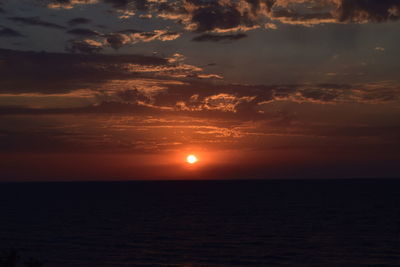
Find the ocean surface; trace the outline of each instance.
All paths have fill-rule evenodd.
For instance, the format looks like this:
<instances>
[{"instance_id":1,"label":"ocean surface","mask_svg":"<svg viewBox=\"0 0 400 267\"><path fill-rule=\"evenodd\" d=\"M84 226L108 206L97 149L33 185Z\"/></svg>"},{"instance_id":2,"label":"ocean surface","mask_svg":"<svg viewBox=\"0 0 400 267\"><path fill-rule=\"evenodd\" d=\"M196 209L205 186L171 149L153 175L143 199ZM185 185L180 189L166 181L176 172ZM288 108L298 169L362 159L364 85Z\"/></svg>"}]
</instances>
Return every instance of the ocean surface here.
<instances>
[{"instance_id":1,"label":"ocean surface","mask_svg":"<svg viewBox=\"0 0 400 267\"><path fill-rule=\"evenodd\" d=\"M12 248L17 249L21 257L34 257L50 267L85 266L303 266L400 266L400 180L371 179L367 180L285 180L247 181L184 181L162 182L101 182L79 183L0 183L0 250Z\"/></svg>"}]
</instances>

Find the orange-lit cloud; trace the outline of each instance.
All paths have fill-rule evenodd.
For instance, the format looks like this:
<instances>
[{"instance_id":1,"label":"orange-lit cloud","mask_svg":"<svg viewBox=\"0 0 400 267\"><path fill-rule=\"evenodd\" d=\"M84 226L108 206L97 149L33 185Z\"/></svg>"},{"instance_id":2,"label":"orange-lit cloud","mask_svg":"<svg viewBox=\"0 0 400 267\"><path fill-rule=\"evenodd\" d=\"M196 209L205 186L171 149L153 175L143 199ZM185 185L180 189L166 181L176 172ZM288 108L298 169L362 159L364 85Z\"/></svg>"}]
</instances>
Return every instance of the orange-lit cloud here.
<instances>
[{"instance_id":1,"label":"orange-lit cloud","mask_svg":"<svg viewBox=\"0 0 400 267\"><path fill-rule=\"evenodd\" d=\"M73 0L61 1L58 0L54 1L46 1L49 2L46 7L53 9L71 9L78 5L95 4L99 2L99 0Z\"/></svg>"},{"instance_id":2,"label":"orange-lit cloud","mask_svg":"<svg viewBox=\"0 0 400 267\"><path fill-rule=\"evenodd\" d=\"M205 31L215 32L246 31L258 28L269 21L277 21L281 23L305 25L306 26L328 23L344 23L353 22L357 23L374 22L381 22L391 20L396 20L400 18L400 4L397 0L378 1L356 0L323 0L319 1L311 0L268 0L264 1L258 0L254 1L238 0L211 1L135 1L91 0L72 0L66 1L50 0L47 6L51 8L72 8L77 5L103 3L109 4L123 14L122 19L135 15L135 11L145 12L150 16L154 15L165 19L178 20L185 25L186 29L192 31L207 32Z\"/></svg>"}]
</instances>

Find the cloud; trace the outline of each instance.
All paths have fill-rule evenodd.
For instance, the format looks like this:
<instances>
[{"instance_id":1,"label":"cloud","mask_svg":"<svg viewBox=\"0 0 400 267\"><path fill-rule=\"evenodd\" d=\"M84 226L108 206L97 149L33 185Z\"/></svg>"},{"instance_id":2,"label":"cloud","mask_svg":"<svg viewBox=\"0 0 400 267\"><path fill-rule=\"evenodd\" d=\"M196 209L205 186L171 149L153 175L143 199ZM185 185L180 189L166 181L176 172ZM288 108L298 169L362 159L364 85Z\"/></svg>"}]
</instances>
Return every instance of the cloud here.
<instances>
[{"instance_id":1,"label":"cloud","mask_svg":"<svg viewBox=\"0 0 400 267\"><path fill-rule=\"evenodd\" d=\"M200 8L196 8L191 15L191 21L194 25L194 30L200 32L214 31L218 29L225 30L235 28L243 24L249 27L254 26L254 22L246 17L242 17L239 11L234 5L221 5L216 2L211 2L211 4L204 6Z\"/></svg>"},{"instance_id":2,"label":"cloud","mask_svg":"<svg viewBox=\"0 0 400 267\"><path fill-rule=\"evenodd\" d=\"M337 22L336 20L331 13L315 13L303 14L295 12L291 10L276 10L278 11L273 11L271 15L273 19L285 24L300 25L307 26L311 26L319 24L333 23Z\"/></svg>"},{"instance_id":3,"label":"cloud","mask_svg":"<svg viewBox=\"0 0 400 267\"><path fill-rule=\"evenodd\" d=\"M160 15L165 18L180 20L188 29L203 32L240 31L245 31L257 28L263 25L271 25L271 22L277 21L282 23L309 26L320 24L333 23L357 23L394 21L400 19L400 2L396 0L370 1L371 0L326 0L322 1L306 0L282 0L260 1L259 0L249 1L242 0L238 1L228 1L193 1L187 2L183 1L179 7L173 8L164 7L165 9L160 8L164 13Z\"/></svg>"},{"instance_id":4,"label":"cloud","mask_svg":"<svg viewBox=\"0 0 400 267\"><path fill-rule=\"evenodd\" d=\"M118 33L113 33L105 35L105 42L109 45L114 49L118 49L127 44L128 44L132 43L130 42L131 40L127 35Z\"/></svg>"},{"instance_id":5,"label":"cloud","mask_svg":"<svg viewBox=\"0 0 400 267\"><path fill-rule=\"evenodd\" d=\"M382 0L378 1L360 0L341 0L338 4L338 8L336 12L336 15L339 21L344 22L355 22L359 23L374 22L384 22L392 20L400 20L400 1L396 0Z\"/></svg>"},{"instance_id":6,"label":"cloud","mask_svg":"<svg viewBox=\"0 0 400 267\"><path fill-rule=\"evenodd\" d=\"M165 112L169 114L184 114L190 116L224 118L250 120L261 120L275 116L269 108L272 103L306 103L320 105L355 104L374 104L397 103L400 98L400 86L396 84L383 83L373 84L359 84L349 85L345 84L283 85L260 85L256 86L232 84L213 84L208 82L192 81L187 80L183 82L165 83L161 85L157 79L150 83L145 83L141 89L136 82L127 80L117 84L105 84L103 88L108 88L100 98L102 104L93 108L98 112L140 112L146 114ZM278 114L279 118L284 118L285 123L292 120L292 116L288 116L284 114Z\"/></svg>"},{"instance_id":7,"label":"cloud","mask_svg":"<svg viewBox=\"0 0 400 267\"><path fill-rule=\"evenodd\" d=\"M328 23L356 23L379 22L384 22L392 20L398 20L400 17L399 7L400 9L400 2L397 0L372 1L368 0L327 0L323 1L301 0L300 1L294 0L277 0L273 8L272 18L277 19L284 23L311 25L313 24ZM314 12L304 12L304 8L305 8Z\"/></svg>"},{"instance_id":8,"label":"cloud","mask_svg":"<svg viewBox=\"0 0 400 267\"><path fill-rule=\"evenodd\" d=\"M326 120L322 123L316 122L304 116L300 118L286 110L268 113L257 119L237 113L218 110L209 110L188 112L157 108L149 104L137 105L113 102L105 102L89 108L37 110L33 109L19 110L18 128L12 127L16 122L15 116L0 106L0 115L3 122L0 126L0 151L35 151L108 152L136 151L143 152L168 151L172 149L181 150L190 146L201 145L202 148L209 148L213 151L220 149L235 148L256 150L268 148L274 156L276 149L284 149L285 156L288 148L305 150L318 148L326 154L331 154L333 150L363 148L362 151L371 151L371 149L398 151L400 128L398 123L374 125L373 123L365 124L356 121L357 117L339 123ZM123 96L131 100L139 97L136 92L130 92ZM342 112L336 108L334 112ZM354 114L347 114L350 118Z\"/></svg>"},{"instance_id":9,"label":"cloud","mask_svg":"<svg viewBox=\"0 0 400 267\"><path fill-rule=\"evenodd\" d=\"M236 113L238 110L238 106L244 103L248 103L253 101L257 96L245 96L239 97L235 95L231 94L223 93L207 96L200 100L198 94L192 95L187 103L183 102L177 102L178 109L185 110L194 111L209 110L213 110L225 112L231 112Z\"/></svg>"},{"instance_id":10,"label":"cloud","mask_svg":"<svg viewBox=\"0 0 400 267\"><path fill-rule=\"evenodd\" d=\"M330 105L354 103L365 104L372 104L395 103L400 100L400 84L390 82L359 84L315 84L279 85L251 85L225 84L213 85L209 83L191 82L186 84L172 85L168 86L168 94L163 93L153 96L154 105L173 107L177 110L192 112L211 111L217 111L240 114L248 118L263 117L261 116L265 111L263 106L275 102L311 103L322 105Z\"/></svg>"},{"instance_id":11,"label":"cloud","mask_svg":"<svg viewBox=\"0 0 400 267\"><path fill-rule=\"evenodd\" d=\"M281 84L259 85L230 84L215 80L222 77L212 73L207 73L200 67L185 63L185 56L178 54L167 57L132 55L114 55L96 54L105 44L85 39L81 41L71 41L70 52L85 52L86 54L63 53L25 52L1 49L0 54L0 93L3 97L25 93L57 95L61 93L90 91L97 104L108 103L107 105L89 107L97 112L113 109L117 112L122 110L148 112L158 111L181 112L198 116L209 116L210 113L225 117L236 116L243 118L261 119L269 114L268 108L271 103L283 102L294 103L309 103L318 105L359 104L374 104L397 103L400 99L400 85L395 82L340 84ZM34 97L26 95L20 97Z\"/></svg>"},{"instance_id":12,"label":"cloud","mask_svg":"<svg viewBox=\"0 0 400 267\"><path fill-rule=\"evenodd\" d=\"M156 5L160 2L162 2L162 1L134 0L101 0L105 3L110 5L120 13L122 13L123 14L119 17L123 19L128 18L133 15L135 15L135 11L149 11L150 6L152 5Z\"/></svg>"},{"instance_id":13,"label":"cloud","mask_svg":"<svg viewBox=\"0 0 400 267\"><path fill-rule=\"evenodd\" d=\"M97 53L101 51L105 48L110 47L114 49L118 49L126 45L132 45L141 42L164 41L171 41L179 38L181 34L176 32L172 32L167 30L160 30L148 31L148 32L131 29L121 30L116 32L102 33L88 29L80 28L77 28L66 31L70 34L81 37L76 39L70 40L67 45L66 50L70 52L91 53Z\"/></svg>"},{"instance_id":14,"label":"cloud","mask_svg":"<svg viewBox=\"0 0 400 267\"><path fill-rule=\"evenodd\" d=\"M0 50L0 98L12 98L14 102L4 101L0 103L23 103L18 106L0 106L0 114L2 122L0 127L1 151L110 151L162 151L197 145L222 148L281 149L291 148L322 149L341 147L362 147L366 149L389 146L394 150L399 148L398 105L400 97L400 84L393 82L354 84L282 84L260 85L230 84L188 78L189 74L196 72L195 67L185 64L183 55L177 54L167 58L124 55L41 53ZM370 110L381 110L395 105L397 110L386 113L373 113L376 118L370 118ZM15 120L15 114L19 114L19 122L24 125L17 131L10 126ZM34 142L43 142L45 146L39 146ZM350 103L363 105L341 105ZM177 74L187 74L183 78Z\"/></svg>"},{"instance_id":15,"label":"cloud","mask_svg":"<svg viewBox=\"0 0 400 267\"><path fill-rule=\"evenodd\" d=\"M23 35L19 32L11 28L6 27L2 26L0 26L0 37L24 37L24 35Z\"/></svg>"},{"instance_id":16,"label":"cloud","mask_svg":"<svg viewBox=\"0 0 400 267\"><path fill-rule=\"evenodd\" d=\"M71 9L78 5L95 4L99 2L99 0L37 0L46 4L48 8L53 9Z\"/></svg>"},{"instance_id":17,"label":"cloud","mask_svg":"<svg viewBox=\"0 0 400 267\"><path fill-rule=\"evenodd\" d=\"M95 40L87 39L83 39L85 40L70 40L66 48L66 51L74 53L78 53L91 54L97 53L103 50L103 45L102 43Z\"/></svg>"},{"instance_id":18,"label":"cloud","mask_svg":"<svg viewBox=\"0 0 400 267\"><path fill-rule=\"evenodd\" d=\"M141 17L159 17L164 19L173 20L183 25L186 30L202 33L210 33L243 32L259 28L272 29L276 28L275 22L298 25L310 26L331 23L361 23L395 21L400 18L400 2L396 0L373 1L369 0L323 0L319 1L311 0L236 0L210 1L201 0L191 1L184 0L172 1L168 0L162 1L134 0L101 0L97 1L71 0L54 0L52 7L66 7L71 8L76 5L81 4L107 3L121 14L121 19L137 15Z\"/></svg>"},{"instance_id":19,"label":"cloud","mask_svg":"<svg viewBox=\"0 0 400 267\"><path fill-rule=\"evenodd\" d=\"M228 34L224 35L208 34L199 35L199 36L193 38L192 41L200 42L209 41L213 42L228 41L233 41L242 39L247 37L247 35L242 33L238 33L240 34Z\"/></svg>"},{"instance_id":20,"label":"cloud","mask_svg":"<svg viewBox=\"0 0 400 267\"><path fill-rule=\"evenodd\" d=\"M80 28L76 28L74 29L68 30L67 33L78 36L88 37L92 36L96 36L101 35L97 32L89 29Z\"/></svg>"},{"instance_id":21,"label":"cloud","mask_svg":"<svg viewBox=\"0 0 400 267\"><path fill-rule=\"evenodd\" d=\"M171 41L179 38L181 34L176 32L172 32L167 30L156 30L148 32L139 31L133 30L123 30L115 33L109 33L104 35L105 39L105 43L111 46L112 48L117 49L123 46L123 45L139 43L140 42L150 42L158 40L161 41Z\"/></svg>"},{"instance_id":22,"label":"cloud","mask_svg":"<svg viewBox=\"0 0 400 267\"><path fill-rule=\"evenodd\" d=\"M180 37L180 34L176 32L173 32L165 30L155 30L151 32L141 32L129 34L127 34L128 38L132 39L131 40L131 43L144 42L150 42L156 40L165 41L169 41L174 40Z\"/></svg>"},{"instance_id":23,"label":"cloud","mask_svg":"<svg viewBox=\"0 0 400 267\"><path fill-rule=\"evenodd\" d=\"M53 23L41 20L39 17L20 17L14 16L16 17L8 17L9 20L19 23L32 26L40 26L57 29L65 29L65 27L58 24Z\"/></svg>"},{"instance_id":24,"label":"cloud","mask_svg":"<svg viewBox=\"0 0 400 267\"><path fill-rule=\"evenodd\" d=\"M90 87L96 87L110 80L114 80L132 78L139 76L132 65L150 68L154 68L161 65L168 65L168 60L164 58L152 56L132 55L118 55L84 54L51 53L41 52L28 52L0 49L0 91L3 93L26 93L30 92L55 93L65 92ZM94 45L88 42L87 46ZM73 49L79 49L77 46Z\"/></svg>"},{"instance_id":25,"label":"cloud","mask_svg":"<svg viewBox=\"0 0 400 267\"><path fill-rule=\"evenodd\" d=\"M63 93L81 89L89 89L95 91L115 91L123 89L136 88L141 90L156 91L165 88L165 84L176 84L181 79L197 79L197 75L209 75L202 68L185 63L185 57L177 53L168 58L164 57L135 55L110 55L94 53L103 45L88 41L83 43L73 42L69 48L72 52L83 49L88 54L64 53L29 52L0 49L0 93Z\"/></svg>"},{"instance_id":26,"label":"cloud","mask_svg":"<svg viewBox=\"0 0 400 267\"><path fill-rule=\"evenodd\" d=\"M165 7L160 16L167 19L173 19L179 21L184 24L186 29L199 32L223 32L246 31L263 27L270 28L268 25L275 25L271 27L276 28L274 21L286 24L291 24L309 26L331 23L350 23L383 22L391 20L398 20L400 17L400 2L396 0L373 1L365 0L327 0L323 1L305 0L247 1L243 0L237 1L193 1L181 3L180 8L171 8Z\"/></svg>"},{"instance_id":27,"label":"cloud","mask_svg":"<svg viewBox=\"0 0 400 267\"><path fill-rule=\"evenodd\" d=\"M76 26L82 24L88 24L92 21L89 19L81 17L77 17L77 18L70 19L68 22L69 25L72 26Z\"/></svg>"}]
</instances>

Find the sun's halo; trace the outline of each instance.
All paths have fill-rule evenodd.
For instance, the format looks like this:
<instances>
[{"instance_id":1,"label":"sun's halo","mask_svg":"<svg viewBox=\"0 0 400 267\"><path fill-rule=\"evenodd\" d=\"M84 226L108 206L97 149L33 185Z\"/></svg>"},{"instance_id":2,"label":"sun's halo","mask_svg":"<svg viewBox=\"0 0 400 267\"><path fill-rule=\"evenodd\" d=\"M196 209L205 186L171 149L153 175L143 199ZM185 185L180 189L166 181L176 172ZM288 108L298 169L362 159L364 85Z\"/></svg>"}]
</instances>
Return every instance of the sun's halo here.
<instances>
[{"instance_id":1,"label":"sun's halo","mask_svg":"<svg viewBox=\"0 0 400 267\"><path fill-rule=\"evenodd\" d=\"M196 163L198 160L196 156L192 154L191 154L187 156L186 159L187 163L192 164Z\"/></svg>"}]
</instances>

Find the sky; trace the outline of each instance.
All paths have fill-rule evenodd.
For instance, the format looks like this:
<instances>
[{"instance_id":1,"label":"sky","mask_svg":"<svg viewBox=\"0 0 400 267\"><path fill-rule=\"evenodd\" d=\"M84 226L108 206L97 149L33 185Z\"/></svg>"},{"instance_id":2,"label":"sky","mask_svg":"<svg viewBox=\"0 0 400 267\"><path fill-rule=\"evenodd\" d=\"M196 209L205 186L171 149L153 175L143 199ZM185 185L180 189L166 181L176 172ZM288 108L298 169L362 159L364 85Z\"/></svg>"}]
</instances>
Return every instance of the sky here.
<instances>
[{"instance_id":1,"label":"sky","mask_svg":"<svg viewBox=\"0 0 400 267\"><path fill-rule=\"evenodd\" d=\"M47 181L203 179L391 178L400 176L399 162L400 158L400 34L400 0L99 0L0 0L0 181ZM185 163L187 154L195 154L200 161L192 165Z\"/></svg>"}]
</instances>

